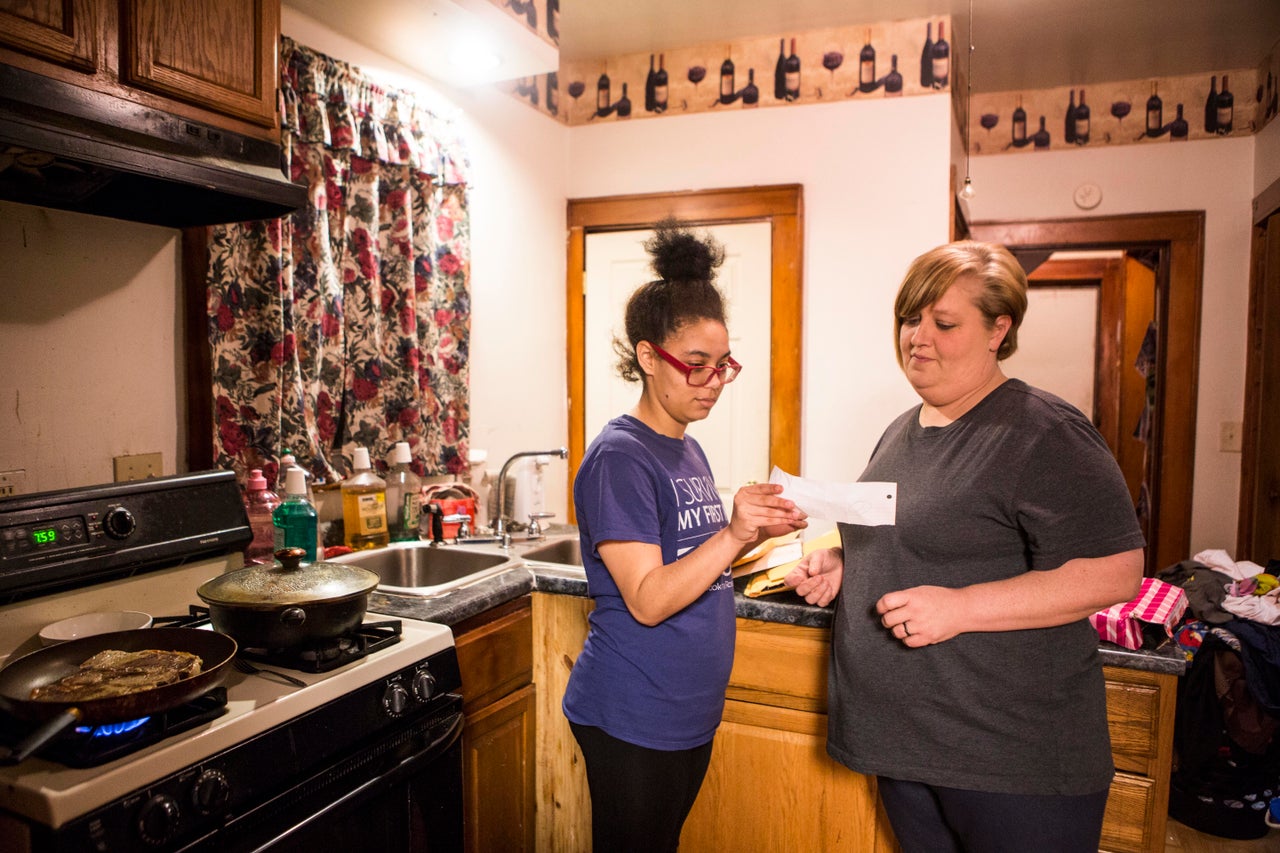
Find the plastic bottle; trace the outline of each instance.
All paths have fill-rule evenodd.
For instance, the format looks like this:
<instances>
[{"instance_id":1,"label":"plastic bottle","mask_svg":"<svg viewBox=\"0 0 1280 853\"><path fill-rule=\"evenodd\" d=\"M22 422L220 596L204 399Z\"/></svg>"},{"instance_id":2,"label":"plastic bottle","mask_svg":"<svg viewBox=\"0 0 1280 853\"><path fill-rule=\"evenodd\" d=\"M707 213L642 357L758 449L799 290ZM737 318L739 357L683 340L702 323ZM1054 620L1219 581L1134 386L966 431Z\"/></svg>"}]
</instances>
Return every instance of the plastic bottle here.
<instances>
[{"instance_id":1,"label":"plastic bottle","mask_svg":"<svg viewBox=\"0 0 1280 853\"><path fill-rule=\"evenodd\" d=\"M305 495L308 501L315 507L315 501L312 490L311 481L311 474L298 464L294 455L287 453L280 457L278 478L276 486L276 494L282 498L288 493L287 478L288 471L295 468L303 473L305 488Z\"/></svg>"},{"instance_id":2,"label":"plastic bottle","mask_svg":"<svg viewBox=\"0 0 1280 853\"><path fill-rule=\"evenodd\" d=\"M386 481L386 492L388 529L391 541L416 541L419 537L419 526L421 507L421 480L409 467L412 457L408 442L397 442L393 449L392 466Z\"/></svg>"},{"instance_id":3,"label":"plastic bottle","mask_svg":"<svg viewBox=\"0 0 1280 853\"><path fill-rule=\"evenodd\" d=\"M371 470L369 454L365 447L356 447L354 453L354 470L352 475L341 483L344 525L344 542L348 547L359 550L385 546L389 542L386 508L386 483Z\"/></svg>"},{"instance_id":4,"label":"plastic bottle","mask_svg":"<svg viewBox=\"0 0 1280 853\"><path fill-rule=\"evenodd\" d=\"M276 494L270 490L261 469L252 469L246 482L245 504L249 522L254 537L244 550L246 565L269 564L274 562L275 532L272 516L273 512L280 503Z\"/></svg>"},{"instance_id":5,"label":"plastic bottle","mask_svg":"<svg viewBox=\"0 0 1280 853\"><path fill-rule=\"evenodd\" d=\"M299 547L306 550L305 562L314 562L317 558L317 535L318 517L315 507L307 497L305 472L296 465L287 471L286 499L273 511L273 522L275 529L275 549Z\"/></svg>"}]
</instances>

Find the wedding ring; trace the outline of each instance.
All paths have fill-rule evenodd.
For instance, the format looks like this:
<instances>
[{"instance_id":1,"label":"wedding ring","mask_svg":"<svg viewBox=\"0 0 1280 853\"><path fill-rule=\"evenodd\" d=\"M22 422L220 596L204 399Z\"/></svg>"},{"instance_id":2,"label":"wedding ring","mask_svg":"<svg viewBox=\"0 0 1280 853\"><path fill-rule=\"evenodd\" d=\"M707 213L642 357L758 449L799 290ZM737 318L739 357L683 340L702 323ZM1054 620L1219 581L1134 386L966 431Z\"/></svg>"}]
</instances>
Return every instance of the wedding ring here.
<instances>
[{"instance_id":1,"label":"wedding ring","mask_svg":"<svg viewBox=\"0 0 1280 853\"><path fill-rule=\"evenodd\" d=\"M904 637L912 635L908 626L908 622L904 620L903 624L904 630Z\"/></svg>"}]
</instances>

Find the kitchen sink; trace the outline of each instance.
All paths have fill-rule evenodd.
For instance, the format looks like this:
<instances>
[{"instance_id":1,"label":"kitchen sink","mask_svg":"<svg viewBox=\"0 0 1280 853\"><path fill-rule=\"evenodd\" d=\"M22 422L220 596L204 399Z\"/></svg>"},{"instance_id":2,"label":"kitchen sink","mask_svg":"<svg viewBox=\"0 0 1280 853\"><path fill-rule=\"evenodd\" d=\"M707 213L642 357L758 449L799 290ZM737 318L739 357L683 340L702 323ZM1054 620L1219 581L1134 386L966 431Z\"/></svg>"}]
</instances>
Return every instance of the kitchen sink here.
<instances>
[{"instance_id":1,"label":"kitchen sink","mask_svg":"<svg viewBox=\"0 0 1280 853\"><path fill-rule=\"evenodd\" d=\"M464 550L449 546L432 546L427 542L393 543L385 548L356 552L335 557L328 561L355 565L373 572L379 576L378 591L426 597L441 595L518 567L521 563L505 554Z\"/></svg>"},{"instance_id":2,"label":"kitchen sink","mask_svg":"<svg viewBox=\"0 0 1280 853\"><path fill-rule=\"evenodd\" d=\"M582 567L582 561L580 549L580 540L576 537L559 539L538 544L521 551L520 555L525 561Z\"/></svg>"}]
</instances>

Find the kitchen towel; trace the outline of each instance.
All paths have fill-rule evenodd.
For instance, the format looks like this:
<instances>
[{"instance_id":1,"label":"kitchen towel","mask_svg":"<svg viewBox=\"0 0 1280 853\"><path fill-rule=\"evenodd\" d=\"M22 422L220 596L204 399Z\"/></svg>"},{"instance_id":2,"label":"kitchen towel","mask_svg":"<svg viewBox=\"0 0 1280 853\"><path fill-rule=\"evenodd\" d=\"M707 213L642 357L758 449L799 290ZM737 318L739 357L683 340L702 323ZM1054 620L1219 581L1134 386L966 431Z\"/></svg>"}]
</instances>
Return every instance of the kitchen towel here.
<instances>
[{"instance_id":1,"label":"kitchen towel","mask_svg":"<svg viewBox=\"0 0 1280 853\"><path fill-rule=\"evenodd\" d=\"M1088 617L1101 639L1134 650L1141 648L1143 637L1142 622L1161 626L1166 636L1172 636L1173 627L1179 622L1187 608L1187 597L1181 588L1154 578L1144 578L1139 595L1133 599L1098 612Z\"/></svg>"}]
</instances>

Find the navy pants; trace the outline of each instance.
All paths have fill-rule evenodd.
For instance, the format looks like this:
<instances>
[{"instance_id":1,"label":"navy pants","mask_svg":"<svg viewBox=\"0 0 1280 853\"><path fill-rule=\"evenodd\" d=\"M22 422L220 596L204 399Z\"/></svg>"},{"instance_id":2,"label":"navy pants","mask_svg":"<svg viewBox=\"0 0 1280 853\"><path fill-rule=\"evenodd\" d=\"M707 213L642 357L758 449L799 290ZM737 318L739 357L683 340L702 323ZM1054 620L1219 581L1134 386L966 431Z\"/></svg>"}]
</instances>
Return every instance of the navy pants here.
<instances>
[{"instance_id":1,"label":"navy pants","mask_svg":"<svg viewBox=\"0 0 1280 853\"><path fill-rule=\"evenodd\" d=\"M671 853L677 850L682 826L697 796L708 767L713 742L688 750L664 751L639 746L615 738L596 727L580 725L570 722L571 729L582 750L585 761L592 808L592 840L595 853Z\"/></svg>"},{"instance_id":2,"label":"navy pants","mask_svg":"<svg viewBox=\"0 0 1280 853\"><path fill-rule=\"evenodd\" d=\"M957 789L878 777L880 796L903 853L1061 853L1096 853L1099 847L1102 822L1109 789L1079 796L1005 794Z\"/></svg>"}]
</instances>

